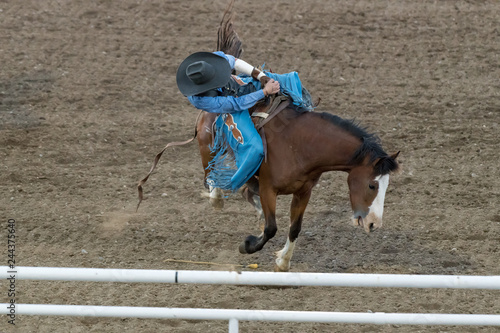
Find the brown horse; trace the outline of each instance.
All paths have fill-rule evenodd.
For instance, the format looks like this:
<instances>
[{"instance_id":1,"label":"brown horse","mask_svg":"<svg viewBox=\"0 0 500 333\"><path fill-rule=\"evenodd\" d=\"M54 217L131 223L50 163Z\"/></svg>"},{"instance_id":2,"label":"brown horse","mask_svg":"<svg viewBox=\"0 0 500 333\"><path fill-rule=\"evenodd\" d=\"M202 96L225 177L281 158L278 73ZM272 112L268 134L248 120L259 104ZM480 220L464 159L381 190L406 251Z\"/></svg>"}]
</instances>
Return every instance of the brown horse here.
<instances>
[{"instance_id":1,"label":"brown horse","mask_svg":"<svg viewBox=\"0 0 500 333\"><path fill-rule=\"evenodd\" d=\"M296 240L300 232L304 213L312 192L322 173L329 171L348 171L348 183L353 214L353 223L364 228L366 232L381 227L385 195L389 182L389 174L398 169L397 157L399 152L390 156L382 149L378 137L368 132L353 122L327 113L310 112L300 113L288 106L264 125L265 143L267 149L266 158L254 177L246 185L242 193L254 207L265 216L265 224L262 233L258 236L249 235L240 246L240 253L253 253L260 250L277 232L275 213L277 195L293 194L290 215L290 227L287 241L283 249L277 253L276 268L281 271L288 271ZM242 51L241 42L233 27L233 12L234 0L231 0L222 18L218 32L217 49L239 58ZM203 112L197 124L198 141L205 173L205 185L209 171L209 163L213 156L210 148L213 142L213 126L217 115ZM221 208L223 195L222 190L210 187L210 200L213 206ZM254 111L261 112L267 106L261 105Z\"/></svg>"},{"instance_id":2,"label":"brown horse","mask_svg":"<svg viewBox=\"0 0 500 333\"><path fill-rule=\"evenodd\" d=\"M390 156L382 149L378 138L353 122L327 113L311 112L299 113L291 108L286 108L264 126L267 144L267 158L263 163L247 189L249 201L254 201L257 181L260 201L265 219L264 231L258 236L249 235L240 246L240 253L253 253L262 249L266 242L275 236L277 228L275 215L277 195L293 194L290 213L290 227L287 241L283 249L277 253L276 268L281 271L289 270L293 250L302 225L303 216L313 189L322 173L329 171L344 171L348 173L348 183L354 224L363 227L366 233L382 226L382 218L385 194L389 181L389 174L398 169L397 153ZM197 124L199 145L206 178L208 173L208 165L211 158L210 147L212 140L211 127L217 115L204 113ZM216 202L221 191L213 188L210 195Z\"/></svg>"}]
</instances>

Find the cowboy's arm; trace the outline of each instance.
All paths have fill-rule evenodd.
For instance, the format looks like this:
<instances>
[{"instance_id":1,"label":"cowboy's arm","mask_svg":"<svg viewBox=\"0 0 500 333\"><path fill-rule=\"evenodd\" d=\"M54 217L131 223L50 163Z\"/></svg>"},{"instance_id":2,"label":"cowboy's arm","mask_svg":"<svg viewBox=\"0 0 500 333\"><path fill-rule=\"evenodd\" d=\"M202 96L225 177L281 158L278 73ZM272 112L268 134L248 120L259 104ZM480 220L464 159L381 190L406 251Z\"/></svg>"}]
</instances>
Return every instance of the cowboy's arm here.
<instances>
[{"instance_id":1,"label":"cowboy's arm","mask_svg":"<svg viewBox=\"0 0 500 333\"><path fill-rule=\"evenodd\" d=\"M237 71L250 76L257 80L259 80L263 87L270 79L265 75L266 74L248 63L241 59L235 58L234 56L226 54L221 51L218 51L213 53L225 58L229 63L232 69L234 69Z\"/></svg>"},{"instance_id":2,"label":"cowboy's arm","mask_svg":"<svg viewBox=\"0 0 500 333\"><path fill-rule=\"evenodd\" d=\"M231 69L235 69L235 64L236 58L233 56L225 53L221 51L220 51L213 52L213 53L224 58L228 61L231 68Z\"/></svg>"},{"instance_id":3,"label":"cowboy's arm","mask_svg":"<svg viewBox=\"0 0 500 333\"><path fill-rule=\"evenodd\" d=\"M264 89L263 91L262 89L255 92L245 95L238 97L227 96L227 97L220 96L214 97L208 97L192 96L188 97L189 101L197 108L203 110L207 112L216 113L226 113L237 112L248 109L256 104L256 102L265 97Z\"/></svg>"},{"instance_id":4,"label":"cowboy's arm","mask_svg":"<svg viewBox=\"0 0 500 333\"><path fill-rule=\"evenodd\" d=\"M236 58L235 60L234 69L242 73L246 74L259 81L260 81L262 86L266 86L265 85L270 79L270 78L266 76L264 72L261 71L255 67L244 61Z\"/></svg>"}]
</instances>

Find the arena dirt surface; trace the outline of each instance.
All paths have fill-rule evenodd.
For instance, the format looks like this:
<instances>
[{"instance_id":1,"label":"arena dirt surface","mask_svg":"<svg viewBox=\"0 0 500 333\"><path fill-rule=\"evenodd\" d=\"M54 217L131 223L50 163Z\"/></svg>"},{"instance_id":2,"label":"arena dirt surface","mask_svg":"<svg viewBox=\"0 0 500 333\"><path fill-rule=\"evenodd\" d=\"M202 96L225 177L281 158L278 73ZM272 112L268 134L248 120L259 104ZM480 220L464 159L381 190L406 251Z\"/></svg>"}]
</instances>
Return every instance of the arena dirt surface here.
<instances>
[{"instance_id":1,"label":"arena dirt surface","mask_svg":"<svg viewBox=\"0 0 500 333\"><path fill-rule=\"evenodd\" d=\"M225 269L217 267L164 262L173 259L239 264L259 263L258 271L273 271L274 252L285 245L290 197L280 197L278 204L279 231L261 252L251 255L238 254L238 245L247 235L258 233L258 221L251 207L236 195L229 196L223 211L214 211L201 195L203 174L196 143L167 152L145 188L146 199L136 214L136 182L148 172L154 155L169 141L185 140L192 135L197 112L176 88L175 75L178 64L193 51L215 51L216 31L227 1L0 1L0 150L2 157L0 178L2 218L3 265L7 264L6 219L16 219L17 265L32 266L200 270ZM357 120L379 135L387 152L400 151L401 172L393 176L386 198L383 229L370 234L352 226L345 173L326 173L314 191L292 263L292 272L307 272L500 275L500 180L498 144L500 116L500 8L497 1L257 1L237 1L235 26L244 44L244 60L282 73L297 70L305 86L322 101L316 112L328 112ZM41 282L19 280L16 285L18 303L332 311L500 314L499 291L438 289L280 288L243 286ZM16 327L18 332L227 332L228 322L113 318L17 316ZM240 332L499 332L493 327L375 325L264 322L240 322ZM14 331L6 317L0 318L0 331ZM6 282L2 280L0 301L7 302Z\"/></svg>"}]
</instances>

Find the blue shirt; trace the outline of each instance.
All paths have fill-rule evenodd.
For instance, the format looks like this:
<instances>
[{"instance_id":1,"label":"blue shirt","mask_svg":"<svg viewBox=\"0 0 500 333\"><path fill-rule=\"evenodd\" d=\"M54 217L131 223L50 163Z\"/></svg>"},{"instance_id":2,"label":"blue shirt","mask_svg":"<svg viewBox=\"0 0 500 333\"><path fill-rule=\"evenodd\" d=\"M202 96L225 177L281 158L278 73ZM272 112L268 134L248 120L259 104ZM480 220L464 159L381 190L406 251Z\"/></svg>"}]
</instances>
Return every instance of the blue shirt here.
<instances>
[{"instance_id":1,"label":"blue shirt","mask_svg":"<svg viewBox=\"0 0 500 333\"><path fill-rule=\"evenodd\" d=\"M262 100L265 96L263 90L261 89L258 91L238 97L229 96L225 97L221 96L214 97L198 96L189 96L188 99L195 108L208 112L215 113L231 113L246 110L255 105L257 101ZM225 54L220 51L214 52L214 53L226 59L229 63L232 69L234 68L235 58L234 56Z\"/></svg>"}]
</instances>

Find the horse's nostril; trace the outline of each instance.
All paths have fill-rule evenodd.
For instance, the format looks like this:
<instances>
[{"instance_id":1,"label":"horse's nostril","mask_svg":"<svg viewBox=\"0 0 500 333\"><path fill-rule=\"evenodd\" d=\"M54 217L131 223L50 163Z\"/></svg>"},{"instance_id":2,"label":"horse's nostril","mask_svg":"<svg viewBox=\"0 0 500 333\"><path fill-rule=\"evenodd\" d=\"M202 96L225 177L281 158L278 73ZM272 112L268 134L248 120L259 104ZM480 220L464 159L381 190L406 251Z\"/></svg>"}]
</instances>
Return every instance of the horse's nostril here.
<instances>
[{"instance_id":1,"label":"horse's nostril","mask_svg":"<svg viewBox=\"0 0 500 333\"><path fill-rule=\"evenodd\" d=\"M374 229L374 223L370 223L369 226L370 231L373 231Z\"/></svg>"}]
</instances>

